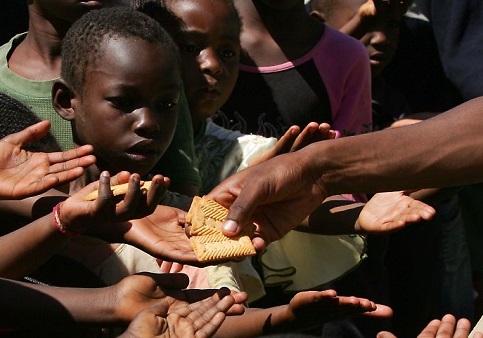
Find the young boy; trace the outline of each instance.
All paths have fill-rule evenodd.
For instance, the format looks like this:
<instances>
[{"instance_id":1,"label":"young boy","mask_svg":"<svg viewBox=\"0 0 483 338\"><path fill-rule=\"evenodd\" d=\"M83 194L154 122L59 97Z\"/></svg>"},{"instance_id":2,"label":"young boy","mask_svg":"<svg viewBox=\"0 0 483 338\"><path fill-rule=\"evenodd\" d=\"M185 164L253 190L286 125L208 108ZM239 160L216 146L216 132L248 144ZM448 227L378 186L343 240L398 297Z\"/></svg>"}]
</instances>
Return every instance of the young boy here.
<instances>
[{"instance_id":1,"label":"young boy","mask_svg":"<svg viewBox=\"0 0 483 338\"><path fill-rule=\"evenodd\" d=\"M63 150L73 148L72 132L69 123L56 113L51 104L51 87L60 74L61 58L60 52L62 40L72 23L86 13L103 7L118 6L125 6L130 2L125 0L95 1L35 0L28 1L29 27L28 32L16 35L8 42L0 47L0 91L5 93L23 103L35 113L40 119L51 121L52 125L51 132ZM173 143L153 171L154 175L160 173L171 178L170 189L191 196L198 192L199 182L199 176L194 161L193 137L189 113L183 98L181 105L180 113Z\"/></svg>"}]
</instances>

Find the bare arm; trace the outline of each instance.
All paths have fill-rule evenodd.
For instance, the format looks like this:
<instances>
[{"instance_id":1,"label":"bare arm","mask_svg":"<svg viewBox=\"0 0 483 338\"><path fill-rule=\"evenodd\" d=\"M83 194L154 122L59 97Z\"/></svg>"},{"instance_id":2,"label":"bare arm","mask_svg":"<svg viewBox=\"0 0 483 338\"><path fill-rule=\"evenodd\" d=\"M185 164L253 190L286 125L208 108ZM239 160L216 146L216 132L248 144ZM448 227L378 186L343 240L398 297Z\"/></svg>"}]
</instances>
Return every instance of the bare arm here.
<instances>
[{"instance_id":1,"label":"bare arm","mask_svg":"<svg viewBox=\"0 0 483 338\"><path fill-rule=\"evenodd\" d=\"M376 192L454 186L475 183L483 180L483 138L480 133L483 123L483 98L479 98L467 102L435 117L413 125L379 131L367 134L325 141L310 145L296 152L282 155L256 166L245 169L224 181L209 194L216 200L231 208L224 230L227 235L232 235L252 219L259 224L258 233L262 240L254 239L254 245L260 250L265 244L280 237L280 233L294 228L328 196L344 193L372 193Z\"/></svg>"}]
</instances>

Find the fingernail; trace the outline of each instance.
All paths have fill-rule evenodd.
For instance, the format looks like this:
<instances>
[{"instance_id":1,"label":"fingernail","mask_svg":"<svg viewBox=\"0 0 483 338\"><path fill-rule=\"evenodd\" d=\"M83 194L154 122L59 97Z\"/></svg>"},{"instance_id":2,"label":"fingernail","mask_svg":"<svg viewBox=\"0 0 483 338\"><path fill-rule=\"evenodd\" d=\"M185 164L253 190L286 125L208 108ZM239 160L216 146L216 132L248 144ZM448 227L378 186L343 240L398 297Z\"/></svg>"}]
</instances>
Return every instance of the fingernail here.
<instances>
[{"instance_id":1,"label":"fingernail","mask_svg":"<svg viewBox=\"0 0 483 338\"><path fill-rule=\"evenodd\" d=\"M238 227L237 223L235 221L231 220L227 220L223 225L224 230L231 232L236 232Z\"/></svg>"}]
</instances>

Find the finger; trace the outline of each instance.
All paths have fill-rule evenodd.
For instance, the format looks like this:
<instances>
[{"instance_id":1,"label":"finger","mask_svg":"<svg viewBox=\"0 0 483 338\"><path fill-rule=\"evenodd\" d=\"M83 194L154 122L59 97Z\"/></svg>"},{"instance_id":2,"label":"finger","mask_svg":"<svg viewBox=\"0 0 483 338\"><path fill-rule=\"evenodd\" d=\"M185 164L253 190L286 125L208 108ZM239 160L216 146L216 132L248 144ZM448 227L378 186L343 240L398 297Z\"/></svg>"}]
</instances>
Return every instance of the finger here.
<instances>
[{"instance_id":1,"label":"finger","mask_svg":"<svg viewBox=\"0 0 483 338\"><path fill-rule=\"evenodd\" d=\"M390 332L386 331L383 331L379 332L376 336L376 338L398 338L395 335Z\"/></svg>"},{"instance_id":2,"label":"finger","mask_svg":"<svg viewBox=\"0 0 483 338\"><path fill-rule=\"evenodd\" d=\"M140 204L141 197L143 193L140 189L140 182L141 180L139 174L132 174L129 179L129 182L126 194L124 196L122 202L116 205L116 215L124 217L129 217L133 215L137 209Z\"/></svg>"},{"instance_id":3,"label":"finger","mask_svg":"<svg viewBox=\"0 0 483 338\"><path fill-rule=\"evenodd\" d=\"M376 305L376 309L370 312L368 312L364 313L364 316L376 318L389 318L393 316L393 311L391 307L385 305L379 304L374 304Z\"/></svg>"},{"instance_id":4,"label":"finger","mask_svg":"<svg viewBox=\"0 0 483 338\"><path fill-rule=\"evenodd\" d=\"M110 180L110 175L108 171L103 171L100 176L99 178L98 195L96 201L97 203L101 204L105 204L105 202L112 199L113 197L113 193L111 189Z\"/></svg>"},{"instance_id":5,"label":"finger","mask_svg":"<svg viewBox=\"0 0 483 338\"><path fill-rule=\"evenodd\" d=\"M61 164L63 168L63 163L65 163L65 167L70 168L89 165L95 162L91 161L96 158L92 155L93 151L93 147L90 145L85 145L80 147L66 151L61 152L57 152L47 153L49 160L50 165Z\"/></svg>"},{"instance_id":6,"label":"finger","mask_svg":"<svg viewBox=\"0 0 483 338\"><path fill-rule=\"evenodd\" d=\"M421 331L421 332L418 336L418 338L432 338L436 337L437 332L440 325L441 321L437 319L433 320Z\"/></svg>"},{"instance_id":7,"label":"finger","mask_svg":"<svg viewBox=\"0 0 483 338\"><path fill-rule=\"evenodd\" d=\"M274 148L275 155L288 152L290 151L299 134L300 134L300 127L295 125L293 125L287 130L283 136L279 139Z\"/></svg>"},{"instance_id":8,"label":"finger","mask_svg":"<svg viewBox=\"0 0 483 338\"><path fill-rule=\"evenodd\" d=\"M2 140L8 143L17 145L21 147L43 137L47 134L50 128L51 122L44 120L28 127L23 130L22 131L5 136Z\"/></svg>"},{"instance_id":9,"label":"finger","mask_svg":"<svg viewBox=\"0 0 483 338\"><path fill-rule=\"evenodd\" d=\"M147 193L146 203L150 213L152 213L161 200L164 194L165 194L170 182L169 178L165 177L161 175L155 175L151 180L151 184L150 188Z\"/></svg>"},{"instance_id":10,"label":"finger","mask_svg":"<svg viewBox=\"0 0 483 338\"><path fill-rule=\"evenodd\" d=\"M470 332L471 328L471 324L469 320L465 318L460 318L462 319L459 319L456 325L456 327L453 338L467 338Z\"/></svg>"}]
</instances>

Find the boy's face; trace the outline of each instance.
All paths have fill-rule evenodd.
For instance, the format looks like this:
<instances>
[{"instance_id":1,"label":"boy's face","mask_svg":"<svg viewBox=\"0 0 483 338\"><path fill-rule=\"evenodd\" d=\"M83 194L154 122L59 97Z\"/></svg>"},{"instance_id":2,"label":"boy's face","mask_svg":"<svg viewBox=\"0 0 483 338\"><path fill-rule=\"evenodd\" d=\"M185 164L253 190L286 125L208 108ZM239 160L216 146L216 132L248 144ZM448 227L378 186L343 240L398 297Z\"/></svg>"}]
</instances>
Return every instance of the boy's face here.
<instances>
[{"instance_id":1,"label":"boy's face","mask_svg":"<svg viewBox=\"0 0 483 338\"><path fill-rule=\"evenodd\" d=\"M400 26L402 14L403 14L398 2L396 1L385 7L372 19L366 33L364 35L360 40L366 47L368 51L370 59L372 76L374 77L380 74L382 71L393 58L398 45Z\"/></svg>"},{"instance_id":2,"label":"boy's face","mask_svg":"<svg viewBox=\"0 0 483 338\"><path fill-rule=\"evenodd\" d=\"M181 18L185 25L175 39L180 48L182 64L182 75L188 101L193 119L202 119L212 116L226 102L234 87L238 74L240 47L240 29L239 22L233 12L228 7L224 1L202 0L176 0L170 2L170 8L177 17Z\"/></svg>"},{"instance_id":3,"label":"boy's face","mask_svg":"<svg viewBox=\"0 0 483 338\"><path fill-rule=\"evenodd\" d=\"M133 38L105 38L99 51L100 55L96 63L87 67L83 89L72 100L72 109L75 115L73 123L74 140L79 144L93 144L99 168L114 173L124 170L145 174L154 166L171 142L176 124L181 82L178 64L175 58L165 46Z\"/></svg>"}]
</instances>

